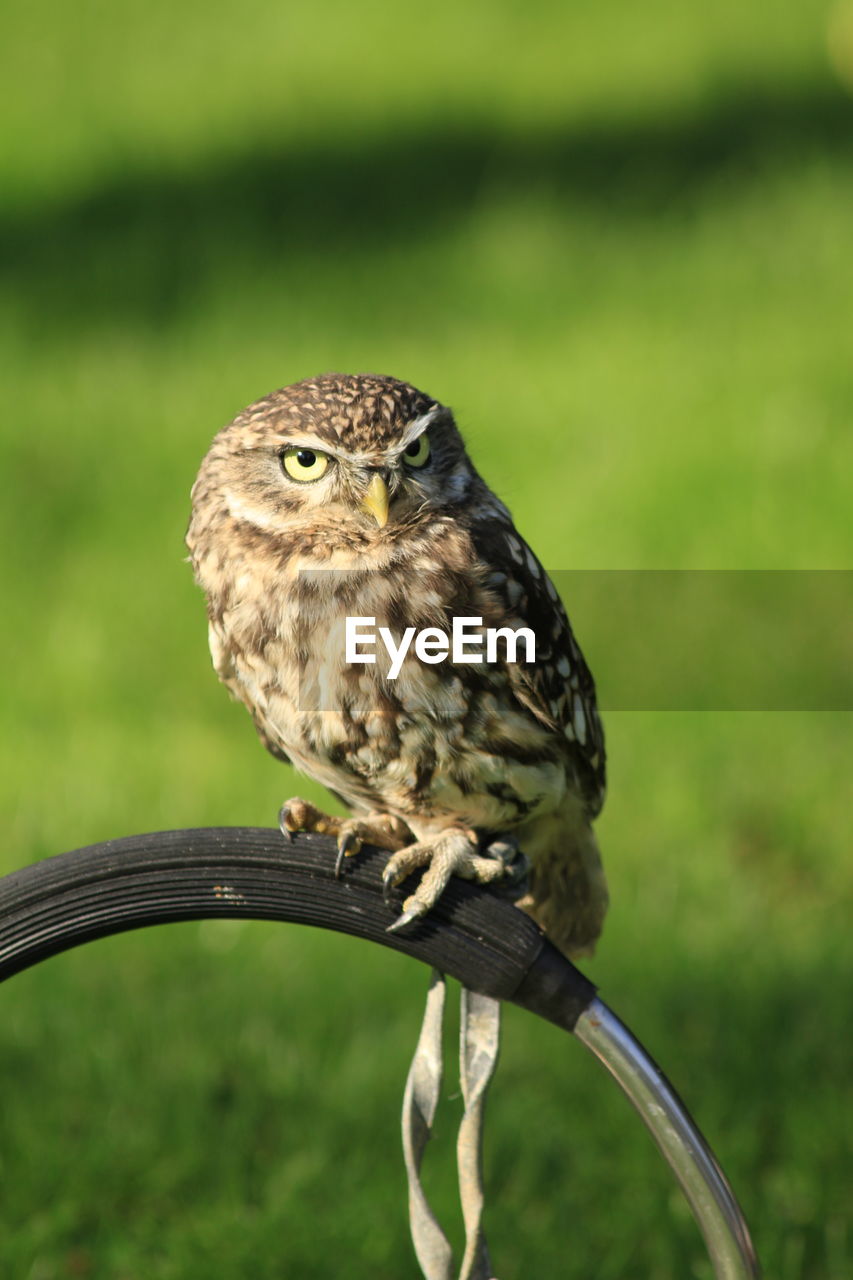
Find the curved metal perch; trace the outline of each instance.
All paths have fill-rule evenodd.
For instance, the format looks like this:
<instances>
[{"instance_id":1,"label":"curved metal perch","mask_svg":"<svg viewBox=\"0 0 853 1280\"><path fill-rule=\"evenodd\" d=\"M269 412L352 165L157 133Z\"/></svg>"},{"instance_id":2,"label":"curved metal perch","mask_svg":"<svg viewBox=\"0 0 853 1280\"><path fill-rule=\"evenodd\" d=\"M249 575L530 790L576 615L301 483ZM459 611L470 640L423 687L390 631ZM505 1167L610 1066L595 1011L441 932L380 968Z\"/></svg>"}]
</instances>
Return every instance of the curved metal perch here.
<instances>
[{"instance_id":1,"label":"curved metal perch","mask_svg":"<svg viewBox=\"0 0 853 1280\"><path fill-rule=\"evenodd\" d=\"M365 848L339 881L334 875L336 848L331 838L301 834L288 844L277 830L261 828L205 828L154 833L113 840L50 858L0 879L0 981L52 955L98 937L165 922L216 917L272 919L334 929L389 946L453 976L472 991L515 1003L571 1032L608 1068L637 1110L682 1187L704 1237L718 1280L752 1280L759 1275L758 1263L739 1207L715 1158L668 1081L635 1038L597 997L594 986L546 940L532 920L496 895L454 879L431 914L403 935L385 932L397 913L383 903L381 873L388 854Z\"/></svg>"}]
</instances>

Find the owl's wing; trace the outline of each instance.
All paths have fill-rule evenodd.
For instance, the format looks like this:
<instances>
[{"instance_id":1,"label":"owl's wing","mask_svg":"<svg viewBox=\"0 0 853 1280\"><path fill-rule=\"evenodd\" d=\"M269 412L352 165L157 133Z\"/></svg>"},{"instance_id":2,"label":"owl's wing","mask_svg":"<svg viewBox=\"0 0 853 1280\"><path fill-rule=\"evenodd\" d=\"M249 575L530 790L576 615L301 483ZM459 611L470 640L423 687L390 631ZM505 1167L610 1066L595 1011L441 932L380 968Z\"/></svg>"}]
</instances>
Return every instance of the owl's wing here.
<instances>
[{"instance_id":1,"label":"owl's wing","mask_svg":"<svg viewBox=\"0 0 853 1280\"><path fill-rule=\"evenodd\" d=\"M261 712L256 702L249 694L239 677L231 645L212 621L208 632L210 653L214 669L234 700L243 702L249 711L262 744L275 758L286 764L292 763L289 757L277 743L274 737L268 730Z\"/></svg>"},{"instance_id":2,"label":"owl's wing","mask_svg":"<svg viewBox=\"0 0 853 1280\"><path fill-rule=\"evenodd\" d=\"M526 626L533 631L536 641L535 662L506 663L506 671L516 698L541 721L565 736L591 818L598 814L603 804L606 784L606 759L603 729L598 712L594 680L576 641L561 599L545 570L511 523L493 519L472 523L471 534L481 563L487 566L485 586L500 600L506 614L499 625Z\"/></svg>"}]
</instances>

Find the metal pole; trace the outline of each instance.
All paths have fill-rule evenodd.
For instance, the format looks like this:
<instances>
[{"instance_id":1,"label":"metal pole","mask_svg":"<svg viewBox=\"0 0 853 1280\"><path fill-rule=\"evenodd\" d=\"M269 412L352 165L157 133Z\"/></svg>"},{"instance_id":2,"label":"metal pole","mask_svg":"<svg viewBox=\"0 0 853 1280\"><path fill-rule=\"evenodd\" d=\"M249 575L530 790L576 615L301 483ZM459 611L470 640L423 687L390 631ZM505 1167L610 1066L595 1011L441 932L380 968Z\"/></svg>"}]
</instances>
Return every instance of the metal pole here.
<instances>
[{"instance_id":1,"label":"metal pole","mask_svg":"<svg viewBox=\"0 0 853 1280\"><path fill-rule=\"evenodd\" d=\"M596 997L578 1019L573 1032L610 1072L635 1107L682 1187L703 1235L717 1280L758 1280L760 1269L744 1218L722 1170L668 1080L632 1034L602 1001Z\"/></svg>"}]
</instances>

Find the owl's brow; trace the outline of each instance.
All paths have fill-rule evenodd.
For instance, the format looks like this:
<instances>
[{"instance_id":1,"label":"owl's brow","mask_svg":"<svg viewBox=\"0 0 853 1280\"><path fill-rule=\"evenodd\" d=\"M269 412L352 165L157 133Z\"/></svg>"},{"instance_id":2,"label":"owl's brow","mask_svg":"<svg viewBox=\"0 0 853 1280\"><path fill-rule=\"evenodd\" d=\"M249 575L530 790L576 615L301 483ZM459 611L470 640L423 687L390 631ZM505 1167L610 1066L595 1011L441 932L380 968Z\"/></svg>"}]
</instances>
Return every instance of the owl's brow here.
<instances>
[{"instance_id":1,"label":"owl's brow","mask_svg":"<svg viewBox=\"0 0 853 1280\"><path fill-rule=\"evenodd\" d=\"M321 453L336 460L356 465L364 462L364 451L352 451L345 449L337 442L330 441L321 436L307 432L301 432L296 435L280 439L275 447L275 452L280 453L292 449L305 449Z\"/></svg>"},{"instance_id":2,"label":"owl's brow","mask_svg":"<svg viewBox=\"0 0 853 1280\"><path fill-rule=\"evenodd\" d=\"M330 440L318 434L303 430L288 436L281 435L275 446L276 453L291 448L316 450L340 460L356 464L364 462L364 452L359 450L351 451L341 447L339 442ZM407 447L421 436L435 422L449 416L449 412L444 406L436 405L427 412L414 418L406 424L398 440L385 451L387 457L395 458L404 452ZM256 447L268 447L260 444Z\"/></svg>"},{"instance_id":3,"label":"owl's brow","mask_svg":"<svg viewBox=\"0 0 853 1280\"><path fill-rule=\"evenodd\" d=\"M290 449L305 449L323 453L338 458L344 458L349 459L350 455L328 440L317 434L303 430L290 435L280 435L274 446L274 450L277 454ZM256 448L261 451L270 448L268 442L259 442Z\"/></svg>"},{"instance_id":4,"label":"owl's brow","mask_svg":"<svg viewBox=\"0 0 853 1280\"><path fill-rule=\"evenodd\" d=\"M388 453L395 455L404 452L406 448L421 436L429 427L443 416L447 416L448 412L443 406L436 405L427 412L413 419L406 425L399 439Z\"/></svg>"}]
</instances>

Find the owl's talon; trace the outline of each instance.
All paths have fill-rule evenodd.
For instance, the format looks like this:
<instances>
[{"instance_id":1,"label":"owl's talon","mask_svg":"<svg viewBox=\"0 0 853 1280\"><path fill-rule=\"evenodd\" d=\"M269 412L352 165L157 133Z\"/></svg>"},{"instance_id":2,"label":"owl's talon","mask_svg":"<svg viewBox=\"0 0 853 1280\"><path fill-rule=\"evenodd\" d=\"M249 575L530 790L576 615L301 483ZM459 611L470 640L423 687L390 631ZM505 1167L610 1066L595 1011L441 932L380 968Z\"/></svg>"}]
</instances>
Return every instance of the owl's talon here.
<instances>
[{"instance_id":1,"label":"owl's talon","mask_svg":"<svg viewBox=\"0 0 853 1280\"><path fill-rule=\"evenodd\" d=\"M519 853L517 840L511 836L507 835L492 839L489 843L482 848L482 856L498 860L509 870Z\"/></svg>"},{"instance_id":2,"label":"owl's talon","mask_svg":"<svg viewBox=\"0 0 853 1280\"><path fill-rule=\"evenodd\" d=\"M517 839L513 835L507 834L492 839L482 848L481 856L499 861L504 866L503 881L507 887L523 886L527 878L530 868L529 859L519 847Z\"/></svg>"},{"instance_id":3,"label":"owl's talon","mask_svg":"<svg viewBox=\"0 0 853 1280\"><path fill-rule=\"evenodd\" d=\"M403 931L408 925L417 920L422 918L426 911L415 908L405 909L392 924L387 927L386 932L391 933L397 933Z\"/></svg>"},{"instance_id":4,"label":"owl's talon","mask_svg":"<svg viewBox=\"0 0 853 1280\"><path fill-rule=\"evenodd\" d=\"M345 858L349 856L355 856L360 852L363 842L361 837L356 831L346 828L348 824L344 824L344 828L338 838L337 845L337 854L334 871L336 880L341 877Z\"/></svg>"},{"instance_id":5,"label":"owl's talon","mask_svg":"<svg viewBox=\"0 0 853 1280\"><path fill-rule=\"evenodd\" d=\"M508 883L514 885L522 884L527 880L530 870L530 861L523 851L518 849L512 862L505 867L505 877Z\"/></svg>"},{"instance_id":6,"label":"owl's talon","mask_svg":"<svg viewBox=\"0 0 853 1280\"><path fill-rule=\"evenodd\" d=\"M281 806L278 817L278 824L282 835L286 837L290 843L293 843L298 827L293 828L287 824L291 814L289 802Z\"/></svg>"},{"instance_id":7,"label":"owl's talon","mask_svg":"<svg viewBox=\"0 0 853 1280\"><path fill-rule=\"evenodd\" d=\"M383 900L388 907L393 906L393 891L400 882L399 878L395 873L390 860L382 874L382 888Z\"/></svg>"}]
</instances>

